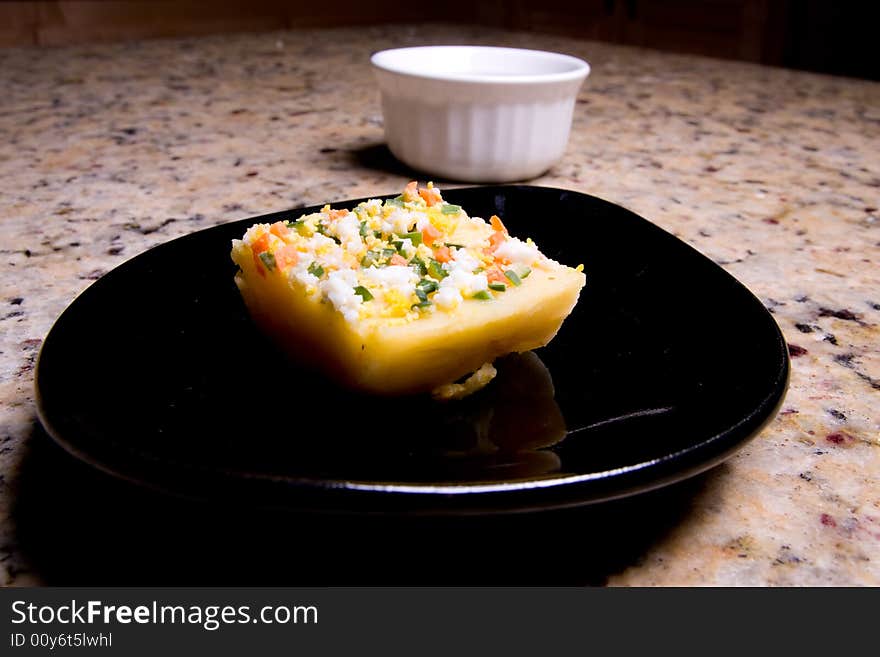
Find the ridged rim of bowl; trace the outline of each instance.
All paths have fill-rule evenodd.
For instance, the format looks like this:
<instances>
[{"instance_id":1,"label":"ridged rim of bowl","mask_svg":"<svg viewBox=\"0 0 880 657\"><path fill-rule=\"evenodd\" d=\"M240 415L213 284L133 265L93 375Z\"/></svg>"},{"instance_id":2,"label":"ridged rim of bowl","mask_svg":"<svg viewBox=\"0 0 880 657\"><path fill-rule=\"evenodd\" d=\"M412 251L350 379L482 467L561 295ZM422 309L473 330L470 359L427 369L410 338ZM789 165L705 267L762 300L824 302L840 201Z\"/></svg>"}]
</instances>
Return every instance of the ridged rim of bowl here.
<instances>
[{"instance_id":1,"label":"ridged rim of bowl","mask_svg":"<svg viewBox=\"0 0 880 657\"><path fill-rule=\"evenodd\" d=\"M491 46L447 45L435 45L398 48L382 50L372 55L371 62L374 67L383 71L419 79L448 81L472 84L520 85L525 84L543 84L582 80L586 78L591 69L589 64L580 58L557 52L529 49ZM571 65L572 70L542 74L514 75L490 74L464 74L453 72L416 70L404 62L400 62L399 58L409 52L424 51L429 50L457 50L490 51L497 54L505 52L529 55L546 60L553 60Z\"/></svg>"}]
</instances>

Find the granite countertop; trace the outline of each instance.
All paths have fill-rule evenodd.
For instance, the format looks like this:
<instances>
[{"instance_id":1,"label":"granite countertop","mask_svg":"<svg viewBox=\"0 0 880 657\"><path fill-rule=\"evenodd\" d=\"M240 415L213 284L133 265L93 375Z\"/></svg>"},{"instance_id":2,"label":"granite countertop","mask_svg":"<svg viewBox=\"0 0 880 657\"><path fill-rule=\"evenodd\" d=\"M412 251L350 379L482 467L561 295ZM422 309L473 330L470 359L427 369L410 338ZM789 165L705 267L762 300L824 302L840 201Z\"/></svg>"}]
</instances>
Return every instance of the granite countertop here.
<instances>
[{"instance_id":1,"label":"granite countertop","mask_svg":"<svg viewBox=\"0 0 880 657\"><path fill-rule=\"evenodd\" d=\"M368 54L391 44L488 43L564 51L588 59L594 70L581 90L569 147L562 162L533 182L597 195L632 209L704 252L754 291L774 315L791 346L791 386L780 415L734 457L702 478L676 517L631 554L610 566L600 580L613 585L880 585L880 84L548 36L458 29L451 26L383 27L223 36L56 49L0 49L0 582L11 585L91 581L87 562L78 560L101 550L96 542L76 552L71 548L108 519L70 518L74 506L53 518L45 514L88 485L98 486L82 506L98 507L110 496L101 485L66 478L66 465L53 471L33 464L46 436L40 434L34 408L33 371L40 344L54 320L74 297L98 277L142 250L199 228L295 206L398 191L410 176L382 151L381 111L368 66ZM57 536L45 527L55 522L67 522ZM28 502L38 489L47 500Z\"/></svg>"}]
</instances>

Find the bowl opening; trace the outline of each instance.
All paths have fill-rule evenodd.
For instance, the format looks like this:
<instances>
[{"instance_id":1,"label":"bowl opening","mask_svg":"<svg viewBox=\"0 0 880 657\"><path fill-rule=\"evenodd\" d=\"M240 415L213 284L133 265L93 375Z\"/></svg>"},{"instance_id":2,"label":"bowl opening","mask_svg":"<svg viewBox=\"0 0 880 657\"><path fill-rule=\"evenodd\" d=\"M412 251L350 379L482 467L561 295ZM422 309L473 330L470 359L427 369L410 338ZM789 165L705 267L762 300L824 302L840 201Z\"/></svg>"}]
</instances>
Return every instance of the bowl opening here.
<instances>
[{"instance_id":1,"label":"bowl opening","mask_svg":"<svg viewBox=\"0 0 880 657\"><path fill-rule=\"evenodd\" d=\"M589 71L589 64L575 57L553 52L511 48L480 46L426 46L387 50L376 53L372 58L373 64L379 68L400 74L452 80L513 82L518 81L555 81L585 77Z\"/></svg>"}]
</instances>

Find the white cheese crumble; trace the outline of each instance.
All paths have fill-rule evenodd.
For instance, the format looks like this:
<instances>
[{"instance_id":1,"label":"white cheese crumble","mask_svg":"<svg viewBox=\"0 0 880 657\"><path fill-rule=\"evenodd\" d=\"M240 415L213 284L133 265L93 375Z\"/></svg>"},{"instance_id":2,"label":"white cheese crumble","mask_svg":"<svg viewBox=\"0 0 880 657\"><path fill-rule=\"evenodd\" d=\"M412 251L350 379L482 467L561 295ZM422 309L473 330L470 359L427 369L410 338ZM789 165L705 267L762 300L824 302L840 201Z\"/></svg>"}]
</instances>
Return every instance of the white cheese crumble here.
<instances>
[{"instance_id":1,"label":"white cheese crumble","mask_svg":"<svg viewBox=\"0 0 880 657\"><path fill-rule=\"evenodd\" d=\"M364 250L364 246L360 232L360 221L355 213L350 213L335 221L335 233L341 241L344 248L353 254L357 254Z\"/></svg>"},{"instance_id":2,"label":"white cheese crumble","mask_svg":"<svg viewBox=\"0 0 880 657\"><path fill-rule=\"evenodd\" d=\"M359 318L360 307L363 302L363 298L355 293L354 288L357 284L357 275L355 271L350 269L343 269L332 272L319 283L319 289L341 313L346 320L353 323Z\"/></svg>"},{"instance_id":3,"label":"white cheese crumble","mask_svg":"<svg viewBox=\"0 0 880 657\"><path fill-rule=\"evenodd\" d=\"M512 263L519 264L530 265L537 261L541 256L537 248L514 237L510 237L500 244L495 251L495 257L506 259Z\"/></svg>"},{"instance_id":4,"label":"white cheese crumble","mask_svg":"<svg viewBox=\"0 0 880 657\"><path fill-rule=\"evenodd\" d=\"M445 288L453 288L460 292L463 296L472 296L478 292L483 291L488 289L488 279L484 273L473 274L461 269L454 269L449 275L440 282L440 288L441 292Z\"/></svg>"},{"instance_id":5,"label":"white cheese crumble","mask_svg":"<svg viewBox=\"0 0 880 657\"><path fill-rule=\"evenodd\" d=\"M410 227L416 223L420 215L401 208L395 208L382 223L382 228L383 232L388 233L401 234L410 232Z\"/></svg>"},{"instance_id":6,"label":"white cheese crumble","mask_svg":"<svg viewBox=\"0 0 880 657\"><path fill-rule=\"evenodd\" d=\"M466 249L456 249L452 257L452 260L444 266L449 272L457 271L472 272L481 266L481 262Z\"/></svg>"},{"instance_id":7,"label":"white cheese crumble","mask_svg":"<svg viewBox=\"0 0 880 657\"><path fill-rule=\"evenodd\" d=\"M441 283L440 288L434 296L433 299L435 304L440 308L444 310L451 310L457 307L462 302L463 298L459 290L455 287L449 286L450 285L445 286Z\"/></svg>"},{"instance_id":8,"label":"white cheese crumble","mask_svg":"<svg viewBox=\"0 0 880 657\"><path fill-rule=\"evenodd\" d=\"M375 267L370 267L361 271L366 280L367 286L373 285L379 287L394 289L408 296L412 291L419 278L413 268L409 266L397 265L379 268Z\"/></svg>"},{"instance_id":9,"label":"white cheese crumble","mask_svg":"<svg viewBox=\"0 0 880 657\"><path fill-rule=\"evenodd\" d=\"M314 259L307 257L301 257L297 263L290 270L288 274L289 278L298 282L307 287L314 287L318 285L319 279L308 271L309 267L314 263Z\"/></svg>"}]
</instances>

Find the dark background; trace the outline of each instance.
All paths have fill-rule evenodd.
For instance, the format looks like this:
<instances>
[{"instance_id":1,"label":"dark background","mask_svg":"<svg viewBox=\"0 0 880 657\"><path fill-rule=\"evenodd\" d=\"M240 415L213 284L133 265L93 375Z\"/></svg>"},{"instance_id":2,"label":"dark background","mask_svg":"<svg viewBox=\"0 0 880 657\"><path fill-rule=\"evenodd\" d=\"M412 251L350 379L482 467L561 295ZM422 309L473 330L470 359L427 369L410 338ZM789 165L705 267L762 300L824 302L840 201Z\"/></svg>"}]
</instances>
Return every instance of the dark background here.
<instances>
[{"instance_id":1,"label":"dark background","mask_svg":"<svg viewBox=\"0 0 880 657\"><path fill-rule=\"evenodd\" d=\"M0 47L30 45L43 46L244 31L278 30L300 27L358 25L401 22L454 22L544 32L681 52L880 80L880 60L874 47L880 11L876 2L813 0L448 0L429 3L403 3L398 0L325 0L319 3L302 0L32 0L17 2L0 2Z\"/></svg>"}]
</instances>

